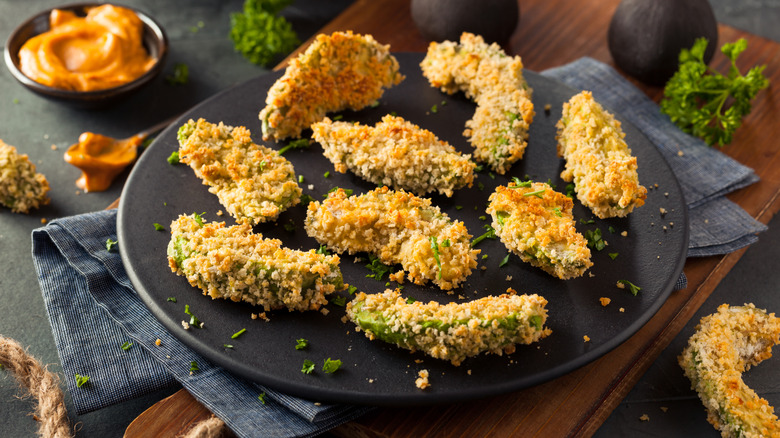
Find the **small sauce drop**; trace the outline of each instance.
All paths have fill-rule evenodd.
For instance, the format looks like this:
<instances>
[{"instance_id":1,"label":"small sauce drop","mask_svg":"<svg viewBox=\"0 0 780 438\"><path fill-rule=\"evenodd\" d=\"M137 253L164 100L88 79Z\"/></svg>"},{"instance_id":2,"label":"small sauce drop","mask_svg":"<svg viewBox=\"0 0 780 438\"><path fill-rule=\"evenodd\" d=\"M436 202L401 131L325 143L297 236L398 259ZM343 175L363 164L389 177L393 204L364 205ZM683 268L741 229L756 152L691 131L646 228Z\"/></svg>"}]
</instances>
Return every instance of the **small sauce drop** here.
<instances>
[{"instance_id":1,"label":"small sauce drop","mask_svg":"<svg viewBox=\"0 0 780 438\"><path fill-rule=\"evenodd\" d=\"M54 9L50 15L50 30L28 40L19 52L21 70L27 76L39 83L55 88L78 91L91 91L112 88L133 81L152 68L156 60L148 55L142 44L143 24L139 17L130 9L106 4L89 9L86 17L80 17L70 11Z\"/></svg>"},{"instance_id":2,"label":"small sauce drop","mask_svg":"<svg viewBox=\"0 0 780 438\"><path fill-rule=\"evenodd\" d=\"M137 149L143 140L143 136L135 136L125 140L118 140L90 132L85 132L80 135L78 143L71 146L66 152L64 157L66 162L75 166L82 170L82 175L76 182L77 186L86 192L95 191L103 191L109 188L114 178L137 158Z\"/></svg>"}]
</instances>

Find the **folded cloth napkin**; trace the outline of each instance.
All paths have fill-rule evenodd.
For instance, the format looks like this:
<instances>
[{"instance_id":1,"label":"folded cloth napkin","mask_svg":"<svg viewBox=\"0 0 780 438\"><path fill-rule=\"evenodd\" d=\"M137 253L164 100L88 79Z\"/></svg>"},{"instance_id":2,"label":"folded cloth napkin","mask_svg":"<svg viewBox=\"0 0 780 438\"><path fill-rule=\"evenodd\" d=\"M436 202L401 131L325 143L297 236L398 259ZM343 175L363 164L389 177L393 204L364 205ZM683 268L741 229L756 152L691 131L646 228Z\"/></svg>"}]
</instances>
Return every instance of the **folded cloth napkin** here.
<instances>
[{"instance_id":1,"label":"folded cloth napkin","mask_svg":"<svg viewBox=\"0 0 780 438\"><path fill-rule=\"evenodd\" d=\"M209 362L179 342L154 318L134 291L117 252L106 248L107 239L116 240L116 209L53 220L45 227L34 230L32 234L33 259L69 390L78 413L83 413L136 397L178 382L225 422L239 436L291 437L316 435L367 412L371 408L320 404L282 394L236 377ZM606 65L585 57L569 65L544 72L547 76L560 79L574 88L591 90L596 98L642 130L665 156L681 183L690 211L691 243L690 256L722 254L752 243L756 233L767 229L734 204L723 198L723 194L757 181L752 171L693 138L679 132L644 94ZM91 376L87 385L76 387L75 373ZM676 288L686 287L683 275ZM128 350L121 348L126 341L133 344ZM194 361L199 371L190 372ZM258 397L265 392L265 405Z\"/></svg>"}]
</instances>

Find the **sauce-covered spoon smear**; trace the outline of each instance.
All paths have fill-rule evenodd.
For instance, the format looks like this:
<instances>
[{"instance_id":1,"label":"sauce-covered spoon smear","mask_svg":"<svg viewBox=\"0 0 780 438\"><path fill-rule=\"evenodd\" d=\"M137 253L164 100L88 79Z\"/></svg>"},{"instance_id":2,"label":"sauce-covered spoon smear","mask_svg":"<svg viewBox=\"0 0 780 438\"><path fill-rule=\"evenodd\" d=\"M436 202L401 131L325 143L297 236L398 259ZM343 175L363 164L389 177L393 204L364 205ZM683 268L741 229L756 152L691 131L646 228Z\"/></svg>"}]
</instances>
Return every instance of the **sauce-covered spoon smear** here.
<instances>
[{"instance_id":1,"label":"sauce-covered spoon smear","mask_svg":"<svg viewBox=\"0 0 780 438\"><path fill-rule=\"evenodd\" d=\"M134 162L138 155L138 148L147 137L161 130L170 124L176 118L171 118L131 137L124 139L117 139L90 132L84 132L79 137L79 141L68 148L64 156L66 162L75 166L82 170L82 174L76 182L77 187L87 192L107 190L117 175Z\"/></svg>"}]
</instances>

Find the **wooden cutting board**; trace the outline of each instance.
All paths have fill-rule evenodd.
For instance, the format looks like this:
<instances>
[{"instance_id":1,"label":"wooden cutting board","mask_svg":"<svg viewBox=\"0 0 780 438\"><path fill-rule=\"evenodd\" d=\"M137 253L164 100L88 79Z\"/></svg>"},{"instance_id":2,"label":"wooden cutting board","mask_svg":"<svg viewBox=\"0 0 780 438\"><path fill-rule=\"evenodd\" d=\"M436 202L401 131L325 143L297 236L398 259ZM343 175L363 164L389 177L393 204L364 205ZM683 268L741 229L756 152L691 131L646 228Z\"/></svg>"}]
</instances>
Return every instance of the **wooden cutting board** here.
<instances>
[{"instance_id":1,"label":"wooden cutting board","mask_svg":"<svg viewBox=\"0 0 780 438\"><path fill-rule=\"evenodd\" d=\"M536 387L478 402L409 409L381 409L331 431L334 435L351 438L380 437L468 436L472 437L533 436L555 437L592 435L626 395L660 353L680 331L743 254L742 250L722 257L688 259L684 269L689 285L687 289L674 292L662 308L638 333L609 354L576 371ZM606 42L607 27L619 0L592 0L586 3L561 0L522 0L520 25L505 48L510 54L522 56L526 68L539 71L588 56L613 65ZM780 171L780 149L775 144L780 135L779 87L773 86L761 93L755 102L753 111L724 152L756 171L762 181L728 196L753 216L766 224L780 208ZM419 33L411 19L408 0L359 0L322 29L322 33L345 30L372 34L377 40L390 45L393 51L425 51L428 44ZM126 437L174 437L211 414L186 391L182 390L143 412L127 429ZM766 73L772 84L780 84L780 44L720 24L719 45L744 37L749 40L749 48L740 58L740 65L767 64ZM729 61L718 53L710 65L720 71L727 71ZM634 82L653 99L659 100L663 90Z\"/></svg>"}]
</instances>

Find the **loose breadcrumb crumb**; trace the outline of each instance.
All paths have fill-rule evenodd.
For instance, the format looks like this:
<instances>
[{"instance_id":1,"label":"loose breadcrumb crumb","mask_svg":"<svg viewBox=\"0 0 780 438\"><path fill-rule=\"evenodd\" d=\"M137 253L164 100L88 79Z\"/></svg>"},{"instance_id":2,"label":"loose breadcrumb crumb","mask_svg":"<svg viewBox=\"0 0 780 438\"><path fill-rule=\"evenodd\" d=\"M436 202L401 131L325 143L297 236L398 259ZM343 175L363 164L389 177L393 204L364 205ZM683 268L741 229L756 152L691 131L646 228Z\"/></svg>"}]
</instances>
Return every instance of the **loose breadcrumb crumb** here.
<instances>
[{"instance_id":1,"label":"loose breadcrumb crumb","mask_svg":"<svg viewBox=\"0 0 780 438\"><path fill-rule=\"evenodd\" d=\"M617 282L616 283L616 287L620 289L625 289L625 284L619 281Z\"/></svg>"},{"instance_id":2,"label":"loose breadcrumb crumb","mask_svg":"<svg viewBox=\"0 0 780 438\"><path fill-rule=\"evenodd\" d=\"M429 376L429 372L425 369L418 371L418 376L419 376L415 381L416 387L420 389L424 389L430 386L428 378Z\"/></svg>"},{"instance_id":3,"label":"loose breadcrumb crumb","mask_svg":"<svg viewBox=\"0 0 780 438\"><path fill-rule=\"evenodd\" d=\"M643 414L643 415L639 417L639 420L644 421L649 421L650 419L648 415L647 414Z\"/></svg>"},{"instance_id":4,"label":"loose breadcrumb crumb","mask_svg":"<svg viewBox=\"0 0 780 438\"><path fill-rule=\"evenodd\" d=\"M590 342L591 340L591 338L587 335L585 335L583 336L584 342Z\"/></svg>"},{"instance_id":5,"label":"loose breadcrumb crumb","mask_svg":"<svg viewBox=\"0 0 780 438\"><path fill-rule=\"evenodd\" d=\"M161 339L157 338L155 342L155 345L159 347L162 343Z\"/></svg>"},{"instance_id":6,"label":"loose breadcrumb crumb","mask_svg":"<svg viewBox=\"0 0 780 438\"><path fill-rule=\"evenodd\" d=\"M664 406L661 406L660 408L663 412L667 412L668 411L668 407Z\"/></svg>"},{"instance_id":7,"label":"loose breadcrumb crumb","mask_svg":"<svg viewBox=\"0 0 780 438\"><path fill-rule=\"evenodd\" d=\"M619 307L619 312L624 313L625 311L625 310L622 306L620 309Z\"/></svg>"},{"instance_id":8,"label":"loose breadcrumb crumb","mask_svg":"<svg viewBox=\"0 0 780 438\"><path fill-rule=\"evenodd\" d=\"M190 324L186 321L182 320L181 323L181 324L185 331L190 329Z\"/></svg>"},{"instance_id":9,"label":"loose breadcrumb crumb","mask_svg":"<svg viewBox=\"0 0 780 438\"><path fill-rule=\"evenodd\" d=\"M611 302L611 299L607 297L600 297L599 300L602 306L605 307Z\"/></svg>"}]
</instances>

